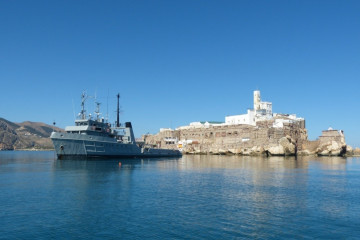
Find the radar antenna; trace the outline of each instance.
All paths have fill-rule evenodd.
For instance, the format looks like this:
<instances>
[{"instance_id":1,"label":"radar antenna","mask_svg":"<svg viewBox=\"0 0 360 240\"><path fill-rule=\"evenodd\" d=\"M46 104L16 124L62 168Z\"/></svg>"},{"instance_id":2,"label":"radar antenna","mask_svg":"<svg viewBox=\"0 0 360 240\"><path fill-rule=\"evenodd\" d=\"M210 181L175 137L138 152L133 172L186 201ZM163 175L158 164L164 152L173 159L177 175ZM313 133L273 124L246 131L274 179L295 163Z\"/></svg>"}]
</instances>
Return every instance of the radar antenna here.
<instances>
[{"instance_id":1,"label":"radar antenna","mask_svg":"<svg viewBox=\"0 0 360 240\"><path fill-rule=\"evenodd\" d=\"M54 119L53 124L53 132L57 132L55 131L55 127L56 123Z\"/></svg>"}]
</instances>

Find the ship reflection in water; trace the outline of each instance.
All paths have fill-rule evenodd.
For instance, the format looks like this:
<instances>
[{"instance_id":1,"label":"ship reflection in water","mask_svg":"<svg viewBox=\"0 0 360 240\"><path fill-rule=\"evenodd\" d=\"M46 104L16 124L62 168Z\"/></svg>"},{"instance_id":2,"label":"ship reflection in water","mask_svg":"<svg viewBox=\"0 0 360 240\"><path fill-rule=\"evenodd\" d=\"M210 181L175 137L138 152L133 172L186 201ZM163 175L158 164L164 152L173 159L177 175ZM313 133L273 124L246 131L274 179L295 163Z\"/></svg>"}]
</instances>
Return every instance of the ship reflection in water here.
<instances>
[{"instance_id":1,"label":"ship reflection in water","mask_svg":"<svg viewBox=\"0 0 360 240\"><path fill-rule=\"evenodd\" d=\"M360 209L358 203L360 196L360 158L327 158L305 157L291 158L275 157L269 158L226 156L194 156L186 155L181 158L129 159L89 160L54 160L54 153L0 152L0 197L2 222L0 230L4 239L56 238L65 239L113 238L128 239L255 239L296 239L300 238L341 239L356 238L360 235L359 224Z\"/></svg>"}]
</instances>

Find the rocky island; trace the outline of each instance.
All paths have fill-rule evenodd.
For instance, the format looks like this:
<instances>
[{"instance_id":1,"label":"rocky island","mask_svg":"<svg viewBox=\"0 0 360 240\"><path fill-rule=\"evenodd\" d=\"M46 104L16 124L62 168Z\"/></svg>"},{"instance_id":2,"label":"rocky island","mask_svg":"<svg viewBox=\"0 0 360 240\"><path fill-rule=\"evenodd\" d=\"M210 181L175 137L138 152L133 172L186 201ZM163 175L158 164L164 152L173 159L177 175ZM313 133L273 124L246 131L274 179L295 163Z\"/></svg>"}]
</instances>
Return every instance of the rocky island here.
<instances>
[{"instance_id":1,"label":"rocky island","mask_svg":"<svg viewBox=\"0 0 360 240\"><path fill-rule=\"evenodd\" d=\"M160 132L154 135L143 135L142 140L145 144L156 145L159 147L178 148L182 150L184 154L227 154L250 155L279 156L304 155L337 156L351 155L355 153L359 155L360 149L354 150L346 144L343 130L335 130L330 128L323 131L321 136L316 140L312 141L308 140L308 132L305 125L305 119L297 117L295 114L277 114L272 112L272 102L262 102L260 96L260 91L254 91L254 108L248 110L246 114L225 117L225 122L213 122L209 121L201 122L194 122L187 126L179 127L175 129L160 129Z\"/></svg>"}]
</instances>

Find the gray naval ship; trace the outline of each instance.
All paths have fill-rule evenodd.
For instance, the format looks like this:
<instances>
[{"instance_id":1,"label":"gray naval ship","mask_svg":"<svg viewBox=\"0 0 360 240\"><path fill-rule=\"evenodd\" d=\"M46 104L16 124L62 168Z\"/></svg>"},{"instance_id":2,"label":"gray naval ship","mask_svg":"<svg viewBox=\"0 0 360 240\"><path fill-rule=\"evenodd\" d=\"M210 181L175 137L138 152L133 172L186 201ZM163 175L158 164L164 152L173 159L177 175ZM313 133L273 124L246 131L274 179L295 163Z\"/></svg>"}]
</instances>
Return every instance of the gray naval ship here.
<instances>
[{"instance_id":1,"label":"gray naval ship","mask_svg":"<svg viewBox=\"0 0 360 240\"><path fill-rule=\"evenodd\" d=\"M93 120L90 114L88 118L86 115L85 104L87 97L85 93L82 94L81 112L79 114L79 118L75 120L75 126L69 126L65 128L65 132L52 132L50 137L53 143L58 159L79 158L124 158L171 157L181 157L181 152L177 150L155 148L142 144L136 143L131 122L127 122L123 125L119 123L119 93L117 96L117 121L113 127L100 116L99 103L96 103L97 107L95 112L96 116Z\"/></svg>"}]
</instances>

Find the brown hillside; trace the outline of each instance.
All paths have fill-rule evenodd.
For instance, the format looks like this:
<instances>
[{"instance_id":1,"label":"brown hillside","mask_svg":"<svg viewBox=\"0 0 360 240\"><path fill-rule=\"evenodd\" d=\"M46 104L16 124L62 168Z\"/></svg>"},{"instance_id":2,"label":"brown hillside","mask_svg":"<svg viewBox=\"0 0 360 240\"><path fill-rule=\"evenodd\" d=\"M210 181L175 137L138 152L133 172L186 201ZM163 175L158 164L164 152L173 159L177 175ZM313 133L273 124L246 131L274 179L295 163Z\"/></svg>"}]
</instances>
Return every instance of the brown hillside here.
<instances>
[{"instance_id":1,"label":"brown hillside","mask_svg":"<svg viewBox=\"0 0 360 240\"><path fill-rule=\"evenodd\" d=\"M0 150L5 150L28 149L52 149L53 146L49 137L51 133L54 129L57 131L62 131L62 129L43 123L39 122L32 122L28 121L20 123L14 123L5 119L0 118Z\"/></svg>"}]
</instances>

